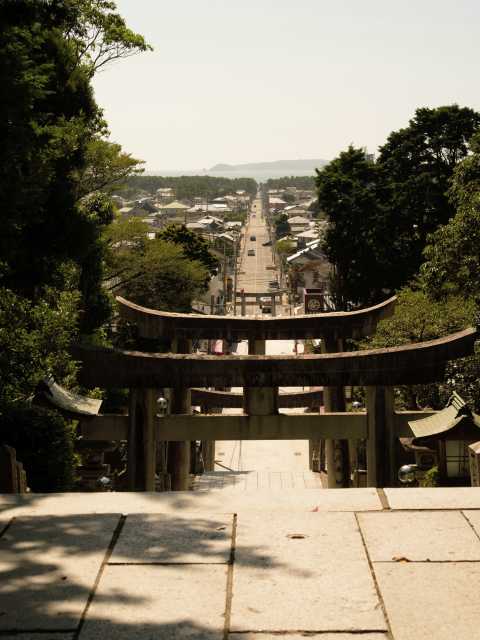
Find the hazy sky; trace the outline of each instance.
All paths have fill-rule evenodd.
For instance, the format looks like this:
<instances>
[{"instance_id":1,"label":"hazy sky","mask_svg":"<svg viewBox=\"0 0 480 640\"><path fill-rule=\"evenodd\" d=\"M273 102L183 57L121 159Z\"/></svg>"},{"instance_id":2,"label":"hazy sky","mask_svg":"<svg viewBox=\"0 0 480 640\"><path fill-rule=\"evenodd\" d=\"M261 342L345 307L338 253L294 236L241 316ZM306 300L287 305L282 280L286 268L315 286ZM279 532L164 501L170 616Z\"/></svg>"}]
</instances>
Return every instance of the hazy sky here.
<instances>
[{"instance_id":1,"label":"hazy sky","mask_svg":"<svg viewBox=\"0 0 480 640\"><path fill-rule=\"evenodd\" d=\"M156 51L115 63L94 79L97 100L104 109L112 132L111 139L147 163L146 169L203 169L219 162L235 163L300 158L333 158L350 143L375 151L391 131L405 126L417 107L456 103L480 110L479 56L480 46L480 0L117 0L118 9L131 28L143 34Z\"/></svg>"}]
</instances>

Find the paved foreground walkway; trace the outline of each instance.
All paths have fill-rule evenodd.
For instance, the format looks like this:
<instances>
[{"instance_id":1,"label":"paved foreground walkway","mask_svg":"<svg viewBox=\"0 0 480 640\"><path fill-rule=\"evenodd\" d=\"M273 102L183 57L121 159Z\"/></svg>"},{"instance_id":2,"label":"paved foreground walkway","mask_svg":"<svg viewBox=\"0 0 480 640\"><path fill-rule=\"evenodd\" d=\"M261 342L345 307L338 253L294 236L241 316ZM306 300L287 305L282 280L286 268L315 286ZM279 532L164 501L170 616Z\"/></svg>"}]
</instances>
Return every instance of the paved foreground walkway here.
<instances>
[{"instance_id":1,"label":"paved foreground walkway","mask_svg":"<svg viewBox=\"0 0 480 640\"><path fill-rule=\"evenodd\" d=\"M446 640L480 639L480 606L477 595L480 578L480 488L457 489L397 489L378 491L369 489L255 491L250 493L88 494L0 496L0 637L29 640L205 638L247 640L312 636L322 640Z\"/></svg>"}]
</instances>

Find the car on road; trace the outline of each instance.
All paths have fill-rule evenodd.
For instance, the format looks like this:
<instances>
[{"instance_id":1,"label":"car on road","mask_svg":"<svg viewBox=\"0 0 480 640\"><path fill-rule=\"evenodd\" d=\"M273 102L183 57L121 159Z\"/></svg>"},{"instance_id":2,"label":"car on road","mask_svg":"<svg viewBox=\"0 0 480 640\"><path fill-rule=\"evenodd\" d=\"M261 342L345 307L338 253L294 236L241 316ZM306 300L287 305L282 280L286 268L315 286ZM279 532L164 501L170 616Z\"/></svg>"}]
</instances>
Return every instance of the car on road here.
<instances>
[{"instance_id":1,"label":"car on road","mask_svg":"<svg viewBox=\"0 0 480 640\"><path fill-rule=\"evenodd\" d=\"M271 244L271 240L268 240L264 242L263 241L262 246L270 246Z\"/></svg>"},{"instance_id":2,"label":"car on road","mask_svg":"<svg viewBox=\"0 0 480 640\"><path fill-rule=\"evenodd\" d=\"M256 241L256 237L255 235L251 235L250 237L250 241Z\"/></svg>"},{"instance_id":3,"label":"car on road","mask_svg":"<svg viewBox=\"0 0 480 640\"><path fill-rule=\"evenodd\" d=\"M255 250L253 249L249 249L247 253L248 256L255 256Z\"/></svg>"},{"instance_id":4,"label":"car on road","mask_svg":"<svg viewBox=\"0 0 480 640\"><path fill-rule=\"evenodd\" d=\"M272 312L272 301L271 297L267 296L260 297L259 304L259 305L263 314L273 313Z\"/></svg>"}]
</instances>

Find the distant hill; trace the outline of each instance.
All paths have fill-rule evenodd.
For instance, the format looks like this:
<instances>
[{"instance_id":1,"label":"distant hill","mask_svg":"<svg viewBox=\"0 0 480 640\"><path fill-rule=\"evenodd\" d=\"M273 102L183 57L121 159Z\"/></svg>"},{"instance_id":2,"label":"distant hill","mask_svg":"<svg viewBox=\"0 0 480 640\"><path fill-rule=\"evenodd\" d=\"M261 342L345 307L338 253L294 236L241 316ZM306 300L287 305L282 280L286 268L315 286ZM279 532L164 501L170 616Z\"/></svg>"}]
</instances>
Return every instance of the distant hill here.
<instances>
[{"instance_id":1,"label":"distant hill","mask_svg":"<svg viewBox=\"0 0 480 640\"><path fill-rule=\"evenodd\" d=\"M295 160L283 160L268 162L244 163L235 165L222 163L217 164L209 169L209 172L218 172L216 171L226 172L263 171L269 171L273 170L274 172L283 171L287 172L292 171L296 172L303 171L313 172L316 167L324 166L328 162L322 159L299 159Z\"/></svg>"}]
</instances>

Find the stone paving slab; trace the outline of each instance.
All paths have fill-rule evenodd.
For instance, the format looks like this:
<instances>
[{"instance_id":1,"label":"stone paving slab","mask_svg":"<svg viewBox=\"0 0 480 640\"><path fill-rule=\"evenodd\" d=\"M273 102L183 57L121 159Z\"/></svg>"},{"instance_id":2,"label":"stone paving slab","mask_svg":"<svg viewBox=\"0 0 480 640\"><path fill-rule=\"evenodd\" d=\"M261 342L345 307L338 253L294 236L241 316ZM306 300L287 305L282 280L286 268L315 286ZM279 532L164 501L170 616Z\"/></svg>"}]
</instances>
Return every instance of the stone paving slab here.
<instances>
[{"instance_id":1,"label":"stone paving slab","mask_svg":"<svg viewBox=\"0 0 480 640\"><path fill-rule=\"evenodd\" d=\"M198 517L198 514L184 514L177 516L169 514L134 514L128 516L110 559L110 563L120 562L195 563L228 563L231 552L231 539L233 520L232 514Z\"/></svg>"},{"instance_id":2,"label":"stone paving slab","mask_svg":"<svg viewBox=\"0 0 480 640\"><path fill-rule=\"evenodd\" d=\"M231 631L274 631L295 630L308 631L387 630L354 515L321 513L287 514L268 513L268 514L238 514L233 587Z\"/></svg>"},{"instance_id":3,"label":"stone paving slab","mask_svg":"<svg viewBox=\"0 0 480 640\"><path fill-rule=\"evenodd\" d=\"M66 630L75 628L85 607L119 519L118 515L82 515L65 517L17 518L0 539L0 573L2 577L0 584L0 631L25 630Z\"/></svg>"},{"instance_id":4,"label":"stone paving slab","mask_svg":"<svg viewBox=\"0 0 480 640\"><path fill-rule=\"evenodd\" d=\"M413 561L452 561L473 560L480 561L480 541L461 512L392 512L364 513L357 515L372 561L398 561L405 559Z\"/></svg>"},{"instance_id":5,"label":"stone paving slab","mask_svg":"<svg viewBox=\"0 0 480 640\"><path fill-rule=\"evenodd\" d=\"M248 472L242 471L229 472L221 471L215 471L206 473L196 477L193 484L193 491L228 490L242 491L259 489L263 490L302 489L323 489L320 474L312 472L285 472L263 471L252 471Z\"/></svg>"},{"instance_id":6,"label":"stone paving slab","mask_svg":"<svg viewBox=\"0 0 480 640\"><path fill-rule=\"evenodd\" d=\"M171 566L146 565L112 566L108 565L105 570L86 617L86 621L80 636L81 640L116 639L157 640L186 638L222 640L226 597L227 566L213 565L181 565Z\"/></svg>"},{"instance_id":7,"label":"stone paving slab","mask_svg":"<svg viewBox=\"0 0 480 640\"><path fill-rule=\"evenodd\" d=\"M438 509L444 510L451 509L480 509L480 487L443 487L441 488L410 488L406 489L398 488L388 488L384 489L386 495L391 509L405 509L409 510Z\"/></svg>"},{"instance_id":8,"label":"stone paving slab","mask_svg":"<svg viewBox=\"0 0 480 640\"><path fill-rule=\"evenodd\" d=\"M0 513L4 517L24 515L57 515L101 513L168 513L177 514L182 511L209 513L218 513L248 511L258 512L273 511L305 512L314 509L321 511L351 511L382 510L382 505L375 489L352 489L313 490L301 491L296 489L268 490L251 490L229 493L227 504L223 492L194 492L190 491L157 493L119 492L44 494L32 494L16 496L0 494Z\"/></svg>"},{"instance_id":9,"label":"stone paving slab","mask_svg":"<svg viewBox=\"0 0 480 640\"><path fill-rule=\"evenodd\" d=\"M375 563L374 568L395 640L475 640L480 638L480 608L478 600L478 586L480 582L480 564L474 563Z\"/></svg>"}]
</instances>

